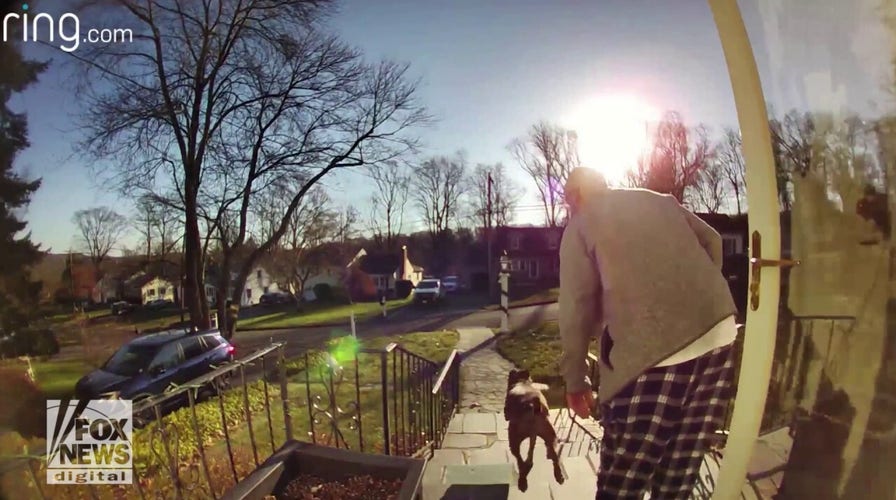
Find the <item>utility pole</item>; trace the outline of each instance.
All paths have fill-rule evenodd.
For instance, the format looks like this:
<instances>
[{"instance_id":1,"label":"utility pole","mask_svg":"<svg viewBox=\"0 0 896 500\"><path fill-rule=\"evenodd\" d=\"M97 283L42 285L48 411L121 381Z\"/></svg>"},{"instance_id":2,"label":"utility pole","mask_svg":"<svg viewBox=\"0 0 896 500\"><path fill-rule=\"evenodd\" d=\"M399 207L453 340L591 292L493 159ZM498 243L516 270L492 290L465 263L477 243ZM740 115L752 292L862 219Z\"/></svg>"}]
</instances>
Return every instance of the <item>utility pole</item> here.
<instances>
[{"instance_id":1,"label":"utility pole","mask_svg":"<svg viewBox=\"0 0 896 500\"><path fill-rule=\"evenodd\" d=\"M487 266L489 289L489 300L492 300L495 294L494 290L496 282L495 283L493 272L492 237L493 233L492 216L492 191L493 181L491 172L488 172L487 181L487 220L486 224L487 238Z\"/></svg>"}]
</instances>

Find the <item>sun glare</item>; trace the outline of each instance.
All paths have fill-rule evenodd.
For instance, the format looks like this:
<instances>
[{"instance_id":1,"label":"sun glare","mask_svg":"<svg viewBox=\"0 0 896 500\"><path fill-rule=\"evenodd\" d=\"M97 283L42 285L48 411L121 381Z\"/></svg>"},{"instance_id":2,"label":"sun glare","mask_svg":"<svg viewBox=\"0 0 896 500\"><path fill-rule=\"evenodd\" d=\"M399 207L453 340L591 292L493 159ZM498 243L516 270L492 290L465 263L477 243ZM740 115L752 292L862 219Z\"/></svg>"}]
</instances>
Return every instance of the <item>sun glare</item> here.
<instances>
[{"instance_id":1,"label":"sun glare","mask_svg":"<svg viewBox=\"0 0 896 500\"><path fill-rule=\"evenodd\" d=\"M627 173L635 166L638 158L646 149L648 142L648 124L658 119L658 115L655 109L643 100L635 96L614 94L599 96L585 102L572 112L568 121L568 126L577 132L580 157L583 166L595 169L603 173L610 183L618 185L624 181Z\"/></svg>"}]
</instances>

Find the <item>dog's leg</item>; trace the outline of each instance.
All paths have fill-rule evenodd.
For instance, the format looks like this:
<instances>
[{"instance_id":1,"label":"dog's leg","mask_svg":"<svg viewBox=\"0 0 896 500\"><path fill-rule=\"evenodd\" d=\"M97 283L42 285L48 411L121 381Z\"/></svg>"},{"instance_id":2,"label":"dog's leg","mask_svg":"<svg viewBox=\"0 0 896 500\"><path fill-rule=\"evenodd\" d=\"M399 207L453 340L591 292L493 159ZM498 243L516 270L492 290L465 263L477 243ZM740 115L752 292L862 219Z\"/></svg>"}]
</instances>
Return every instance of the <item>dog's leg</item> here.
<instances>
[{"instance_id":1,"label":"dog's leg","mask_svg":"<svg viewBox=\"0 0 896 500\"><path fill-rule=\"evenodd\" d=\"M532 429L536 432L532 432L528 437L529 441L529 445L528 454L526 461L527 467L527 473L533 466L533 457L534 449L536 442L538 434L537 433L537 429Z\"/></svg>"},{"instance_id":2,"label":"dog's leg","mask_svg":"<svg viewBox=\"0 0 896 500\"><path fill-rule=\"evenodd\" d=\"M559 458L556 447L557 436L553 427L548 420L544 420L539 423L538 434L544 441L547 452L547 458L553 462L553 470L555 479L559 484L563 484L565 479L559 462Z\"/></svg>"},{"instance_id":3,"label":"dog's leg","mask_svg":"<svg viewBox=\"0 0 896 500\"><path fill-rule=\"evenodd\" d=\"M527 476L529 471L525 466L520 451L521 444L524 437L516 426L511 423L508 429L508 438L510 451L517 461L519 474L518 483L518 487L521 492L525 492L528 486L527 481Z\"/></svg>"}]
</instances>

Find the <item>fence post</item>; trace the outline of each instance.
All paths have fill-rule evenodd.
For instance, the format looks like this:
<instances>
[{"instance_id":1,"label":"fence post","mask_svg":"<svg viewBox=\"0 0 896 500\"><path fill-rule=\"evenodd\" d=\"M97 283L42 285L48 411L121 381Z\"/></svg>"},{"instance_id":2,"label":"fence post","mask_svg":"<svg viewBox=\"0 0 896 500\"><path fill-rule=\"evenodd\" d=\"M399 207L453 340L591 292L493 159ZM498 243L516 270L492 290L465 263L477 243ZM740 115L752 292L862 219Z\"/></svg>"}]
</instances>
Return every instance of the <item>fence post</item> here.
<instances>
[{"instance_id":1,"label":"fence post","mask_svg":"<svg viewBox=\"0 0 896 500\"><path fill-rule=\"evenodd\" d=\"M501 309L502 313L500 330L502 334L510 331L509 311L509 294L508 290L509 286L509 259L507 255L502 255L500 259L500 270L499 279L501 287Z\"/></svg>"},{"instance_id":2,"label":"fence post","mask_svg":"<svg viewBox=\"0 0 896 500\"><path fill-rule=\"evenodd\" d=\"M293 439L293 432L289 406L288 389L287 372L285 358L285 346L281 345L279 349L278 358L281 399L283 407L284 423L286 436L286 440L289 441ZM305 368L306 372L309 371L307 365ZM308 405L312 404L309 400Z\"/></svg>"},{"instance_id":3,"label":"fence post","mask_svg":"<svg viewBox=\"0 0 896 500\"><path fill-rule=\"evenodd\" d=\"M380 355L381 369L382 405L383 417L384 451L386 455L390 455L390 442L391 440L389 422L389 409L388 386L387 380L388 376L388 371L387 366L388 362L387 351L383 350Z\"/></svg>"}]
</instances>

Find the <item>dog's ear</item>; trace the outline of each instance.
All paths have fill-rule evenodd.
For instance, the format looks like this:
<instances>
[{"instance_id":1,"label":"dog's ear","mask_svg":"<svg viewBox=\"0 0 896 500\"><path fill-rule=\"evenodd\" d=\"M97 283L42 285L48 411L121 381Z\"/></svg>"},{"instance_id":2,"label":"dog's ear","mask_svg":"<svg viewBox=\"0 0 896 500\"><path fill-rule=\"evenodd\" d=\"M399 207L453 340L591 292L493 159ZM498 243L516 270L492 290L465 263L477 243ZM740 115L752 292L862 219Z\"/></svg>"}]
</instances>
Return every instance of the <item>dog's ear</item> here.
<instances>
[{"instance_id":1,"label":"dog's ear","mask_svg":"<svg viewBox=\"0 0 896 500\"><path fill-rule=\"evenodd\" d=\"M531 378L529 370L525 369L517 371L517 376L521 379L526 380L530 378Z\"/></svg>"}]
</instances>

